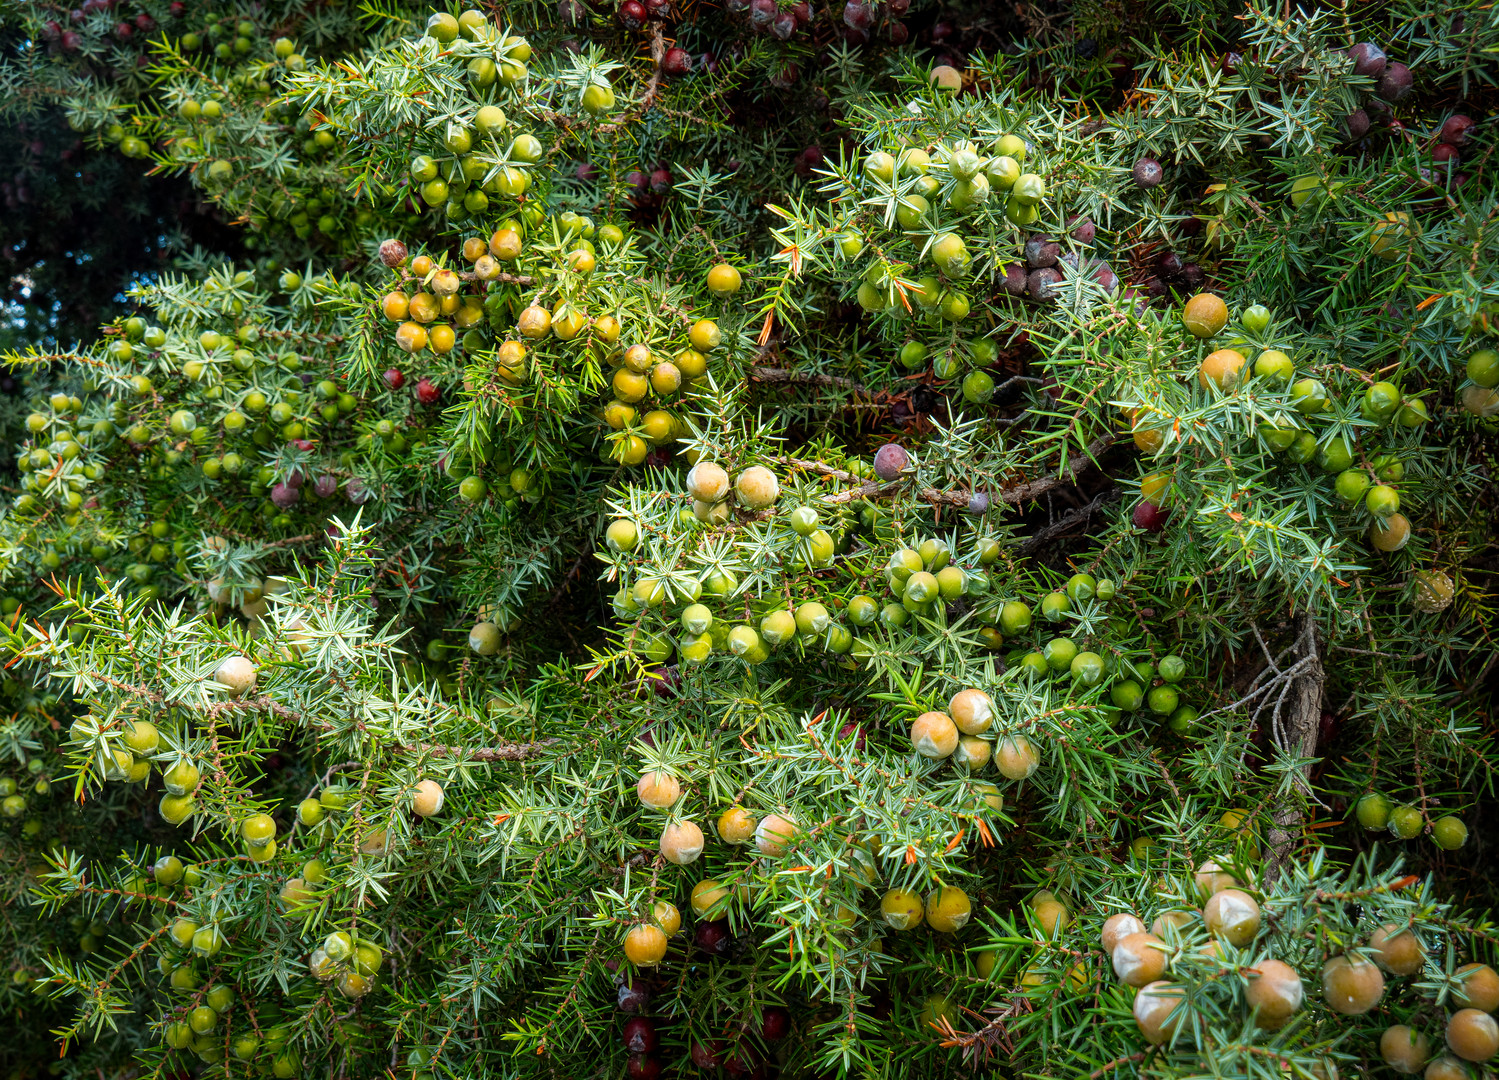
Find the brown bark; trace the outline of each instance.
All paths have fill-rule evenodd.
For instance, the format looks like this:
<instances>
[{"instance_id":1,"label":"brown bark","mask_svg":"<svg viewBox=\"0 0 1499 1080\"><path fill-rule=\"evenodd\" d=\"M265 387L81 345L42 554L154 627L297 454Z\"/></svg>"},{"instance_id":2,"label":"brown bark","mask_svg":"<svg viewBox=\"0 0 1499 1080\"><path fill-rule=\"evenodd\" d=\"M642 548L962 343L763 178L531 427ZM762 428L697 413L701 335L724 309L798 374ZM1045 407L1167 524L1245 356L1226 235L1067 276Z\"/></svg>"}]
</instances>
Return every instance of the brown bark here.
<instances>
[{"instance_id":1,"label":"brown bark","mask_svg":"<svg viewBox=\"0 0 1499 1080\"><path fill-rule=\"evenodd\" d=\"M1316 622L1310 615L1304 615L1297 643L1295 664L1301 668L1292 678L1288 691L1276 705L1272 718L1272 735L1277 747L1295 759L1309 759L1315 756L1326 673L1320 661ZM1264 872L1266 888L1272 886L1283 865L1293 854L1299 842L1303 822L1302 797L1311 795L1310 777L1311 765L1302 766L1300 781L1281 803L1271 809L1272 823Z\"/></svg>"}]
</instances>

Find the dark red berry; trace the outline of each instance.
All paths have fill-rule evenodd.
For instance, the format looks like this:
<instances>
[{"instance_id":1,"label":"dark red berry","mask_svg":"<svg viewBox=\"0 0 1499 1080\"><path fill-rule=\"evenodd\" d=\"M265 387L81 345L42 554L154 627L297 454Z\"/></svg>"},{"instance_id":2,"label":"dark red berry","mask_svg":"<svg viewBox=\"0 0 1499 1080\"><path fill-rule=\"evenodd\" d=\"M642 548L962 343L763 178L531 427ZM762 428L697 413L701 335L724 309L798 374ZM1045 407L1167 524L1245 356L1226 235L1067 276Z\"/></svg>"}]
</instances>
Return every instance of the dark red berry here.
<instances>
[{"instance_id":1,"label":"dark red berry","mask_svg":"<svg viewBox=\"0 0 1499 1080\"><path fill-rule=\"evenodd\" d=\"M1406 65L1396 62L1388 63L1383 75L1379 80L1376 92L1380 98L1392 103L1397 102L1406 96L1412 88L1413 80L1410 70Z\"/></svg>"},{"instance_id":2,"label":"dark red berry","mask_svg":"<svg viewBox=\"0 0 1499 1080\"><path fill-rule=\"evenodd\" d=\"M684 49L674 46L666 51L660 63L660 69L662 73L670 77L682 77L688 75L692 69L692 60L690 54Z\"/></svg>"},{"instance_id":3,"label":"dark red berry","mask_svg":"<svg viewBox=\"0 0 1499 1080\"><path fill-rule=\"evenodd\" d=\"M1200 289L1205 283L1205 274L1197 263L1185 263L1182 269L1181 280L1188 289Z\"/></svg>"},{"instance_id":4,"label":"dark red berry","mask_svg":"<svg viewBox=\"0 0 1499 1080\"><path fill-rule=\"evenodd\" d=\"M693 1064L700 1069L716 1069L723 1064L726 1048L726 1044L721 1040L711 1040L707 1042L694 1041L691 1045L690 1056Z\"/></svg>"},{"instance_id":5,"label":"dark red berry","mask_svg":"<svg viewBox=\"0 0 1499 1080\"><path fill-rule=\"evenodd\" d=\"M133 21L136 28L145 32L149 32L155 28L155 22L149 14L143 12L136 15Z\"/></svg>"},{"instance_id":6,"label":"dark red berry","mask_svg":"<svg viewBox=\"0 0 1499 1080\"><path fill-rule=\"evenodd\" d=\"M659 1047L660 1038L653 1021L644 1017L633 1017L624 1023L621 1034L623 1043L626 1049L633 1053L640 1054L650 1053Z\"/></svg>"},{"instance_id":7,"label":"dark red berry","mask_svg":"<svg viewBox=\"0 0 1499 1080\"><path fill-rule=\"evenodd\" d=\"M577 26L586 18L587 9L582 0L558 0L557 8L560 21L567 25Z\"/></svg>"},{"instance_id":8,"label":"dark red berry","mask_svg":"<svg viewBox=\"0 0 1499 1080\"><path fill-rule=\"evenodd\" d=\"M1095 268L1093 278L1106 292L1111 294L1119 288L1119 279L1116 273L1107 264L1101 263Z\"/></svg>"},{"instance_id":9,"label":"dark red berry","mask_svg":"<svg viewBox=\"0 0 1499 1080\"><path fill-rule=\"evenodd\" d=\"M799 25L805 26L811 23L813 16L811 7L807 0L800 0L789 9L796 19Z\"/></svg>"},{"instance_id":10,"label":"dark red berry","mask_svg":"<svg viewBox=\"0 0 1499 1080\"><path fill-rule=\"evenodd\" d=\"M1141 502L1133 511L1132 519L1135 526L1143 530L1154 533L1159 532L1165 527L1168 513L1148 502Z\"/></svg>"},{"instance_id":11,"label":"dark red berry","mask_svg":"<svg viewBox=\"0 0 1499 1080\"><path fill-rule=\"evenodd\" d=\"M625 29L635 31L642 30L648 20L648 14L643 4L638 0L623 0L618 9L618 19Z\"/></svg>"},{"instance_id":12,"label":"dark red berry","mask_svg":"<svg viewBox=\"0 0 1499 1080\"><path fill-rule=\"evenodd\" d=\"M630 186L643 193L648 189L649 183L649 175L639 170L632 170L625 175L625 183Z\"/></svg>"},{"instance_id":13,"label":"dark red berry","mask_svg":"<svg viewBox=\"0 0 1499 1080\"><path fill-rule=\"evenodd\" d=\"M662 19L667 18L670 14L670 0L644 0L645 5L648 13L652 18Z\"/></svg>"},{"instance_id":14,"label":"dark red berry","mask_svg":"<svg viewBox=\"0 0 1499 1080\"><path fill-rule=\"evenodd\" d=\"M699 923L695 932L695 943L698 948L710 956L722 956L729 950L732 940L726 920L708 921Z\"/></svg>"},{"instance_id":15,"label":"dark red berry","mask_svg":"<svg viewBox=\"0 0 1499 1080\"><path fill-rule=\"evenodd\" d=\"M649 185L651 192L657 195L665 195L671 190L674 180L672 173L666 167L659 167L650 174Z\"/></svg>"},{"instance_id":16,"label":"dark red berry","mask_svg":"<svg viewBox=\"0 0 1499 1080\"><path fill-rule=\"evenodd\" d=\"M798 27L797 21L794 14L789 11L783 11L778 13L770 26L771 35L782 41L787 41L795 34Z\"/></svg>"},{"instance_id":17,"label":"dark red berry","mask_svg":"<svg viewBox=\"0 0 1499 1080\"><path fill-rule=\"evenodd\" d=\"M632 1054L628 1060L627 1065L627 1073L631 1080L656 1080L662 1074L663 1068L659 1060L655 1058L640 1054Z\"/></svg>"},{"instance_id":18,"label":"dark red berry","mask_svg":"<svg viewBox=\"0 0 1499 1080\"><path fill-rule=\"evenodd\" d=\"M336 478L330 475L325 474L317 477L313 485L313 492L316 497L323 499L331 498L337 492L338 482Z\"/></svg>"},{"instance_id":19,"label":"dark red berry","mask_svg":"<svg viewBox=\"0 0 1499 1080\"><path fill-rule=\"evenodd\" d=\"M788 61L772 72L769 78L771 85L779 89L788 89L793 86L799 81L800 73L798 65Z\"/></svg>"},{"instance_id":20,"label":"dark red berry","mask_svg":"<svg viewBox=\"0 0 1499 1080\"><path fill-rule=\"evenodd\" d=\"M1224 75L1234 76L1239 73L1243 60L1242 54L1230 50L1220 58L1220 69Z\"/></svg>"},{"instance_id":21,"label":"dark red berry","mask_svg":"<svg viewBox=\"0 0 1499 1080\"><path fill-rule=\"evenodd\" d=\"M1348 115L1344 122L1345 130L1350 141L1355 141L1361 139L1368 133L1370 126L1370 119L1365 109L1358 109Z\"/></svg>"},{"instance_id":22,"label":"dark red berry","mask_svg":"<svg viewBox=\"0 0 1499 1080\"><path fill-rule=\"evenodd\" d=\"M186 9L184 0L173 0L169 7L169 15L174 18L179 18L184 14Z\"/></svg>"},{"instance_id":23,"label":"dark red berry","mask_svg":"<svg viewBox=\"0 0 1499 1080\"><path fill-rule=\"evenodd\" d=\"M1353 74L1378 79L1386 71L1387 57L1383 50L1371 43L1357 43L1348 50L1348 55L1354 60Z\"/></svg>"},{"instance_id":24,"label":"dark red berry","mask_svg":"<svg viewBox=\"0 0 1499 1080\"><path fill-rule=\"evenodd\" d=\"M77 51L81 45L81 37L77 32L70 30L64 32L61 36L60 43L62 48L66 51Z\"/></svg>"},{"instance_id":25,"label":"dark red berry","mask_svg":"<svg viewBox=\"0 0 1499 1080\"><path fill-rule=\"evenodd\" d=\"M1055 266L1061 253L1060 245L1049 237L1037 235L1031 238L1026 244L1024 249L1026 260L1032 268L1038 268Z\"/></svg>"},{"instance_id":26,"label":"dark red berry","mask_svg":"<svg viewBox=\"0 0 1499 1080\"><path fill-rule=\"evenodd\" d=\"M632 1014L640 1014L647 1010L650 998L650 994L644 983L637 980L623 983L619 986L617 992L617 1006L620 1011Z\"/></svg>"},{"instance_id":27,"label":"dark red berry","mask_svg":"<svg viewBox=\"0 0 1499 1080\"><path fill-rule=\"evenodd\" d=\"M1432 154L1433 160L1440 163L1455 163L1460 160L1460 152L1456 146L1445 142L1439 142L1433 147Z\"/></svg>"},{"instance_id":28,"label":"dark red berry","mask_svg":"<svg viewBox=\"0 0 1499 1080\"><path fill-rule=\"evenodd\" d=\"M270 492L270 499L278 508L287 509L293 506L299 501L300 493L299 488L286 483L282 483L274 485Z\"/></svg>"},{"instance_id":29,"label":"dark red berry","mask_svg":"<svg viewBox=\"0 0 1499 1080\"><path fill-rule=\"evenodd\" d=\"M790 1030L791 1024L791 1018L788 1010L780 1006L769 1006L762 1012L762 1037L767 1041L777 1041L786 1037Z\"/></svg>"},{"instance_id":30,"label":"dark red berry","mask_svg":"<svg viewBox=\"0 0 1499 1080\"><path fill-rule=\"evenodd\" d=\"M1026 294L1033 301L1044 303L1054 300L1057 292L1056 286L1064 279L1062 273L1054 267L1046 267L1031 271L1027 278Z\"/></svg>"},{"instance_id":31,"label":"dark red berry","mask_svg":"<svg viewBox=\"0 0 1499 1080\"><path fill-rule=\"evenodd\" d=\"M873 22L873 12L871 6L862 0L847 0L843 13L843 21L848 28L858 30L868 30Z\"/></svg>"},{"instance_id":32,"label":"dark red berry","mask_svg":"<svg viewBox=\"0 0 1499 1080\"><path fill-rule=\"evenodd\" d=\"M1002 285L1010 295L1018 297L1025 295L1027 283L1027 269L1021 262L1009 263L1005 268L1005 277Z\"/></svg>"},{"instance_id":33,"label":"dark red berry","mask_svg":"<svg viewBox=\"0 0 1499 1080\"><path fill-rule=\"evenodd\" d=\"M441 388L425 377L418 381L416 388L416 393L419 403L429 405L437 402L441 396Z\"/></svg>"},{"instance_id":34,"label":"dark red berry","mask_svg":"<svg viewBox=\"0 0 1499 1080\"><path fill-rule=\"evenodd\" d=\"M134 28L130 23L122 21L116 24L113 31L115 36L122 41L129 41L133 36L134 32Z\"/></svg>"},{"instance_id":35,"label":"dark red berry","mask_svg":"<svg viewBox=\"0 0 1499 1080\"><path fill-rule=\"evenodd\" d=\"M940 42L951 36L954 31L953 24L944 20L939 20L933 24L931 31L931 37L934 42Z\"/></svg>"},{"instance_id":36,"label":"dark red berry","mask_svg":"<svg viewBox=\"0 0 1499 1080\"><path fill-rule=\"evenodd\" d=\"M1151 158L1146 157L1138 160L1133 167L1132 174L1134 181L1140 188L1145 189L1153 188L1162 182L1164 175L1163 169L1159 162Z\"/></svg>"},{"instance_id":37,"label":"dark red berry","mask_svg":"<svg viewBox=\"0 0 1499 1080\"><path fill-rule=\"evenodd\" d=\"M1067 224L1071 229L1071 236L1081 244L1091 245L1096 237L1096 226L1090 219L1074 215L1067 219Z\"/></svg>"},{"instance_id":38,"label":"dark red berry","mask_svg":"<svg viewBox=\"0 0 1499 1080\"><path fill-rule=\"evenodd\" d=\"M393 391L401 389L405 382L405 376L399 369L391 368L384 373L383 378L386 385Z\"/></svg>"},{"instance_id":39,"label":"dark red berry","mask_svg":"<svg viewBox=\"0 0 1499 1080\"><path fill-rule=\"evenodd\" d=\"M910 39L910 28L902 21L889 21L885 27L885 34L888 40L896 45L903 45Z\"/></svg>"},{"instance_id":40,"label":"dark red berry","mask_svg":"<svg viewBox=\"0 0 1499 1080\"><path fill-rule=\"evenodd\" d=\"M865 733L860 725L851 721L844 724L839 733L839 739L843 742L853 738L856 749L863 749L866 743Z\"/></svg>"},{"instance_id":41,"label":"dark red berry","mask_svg":"<svg viewBox=\"0 0 1499 1080\"><path fill-rule=\"evenodd\" d=\"M1168 278L1176 278L1182 271L1184 263L1179 254L1172 252L1164 252L1156 259L1156 270L1159 275Z\"/></svg>"},{"instance_id":42,"label":"dark red berry","mask_svg":"<svg viewBox=\"0 0 1499 1080\"><path fill-rule=\"evenodd\" d=\"M1464 115L1457 114L1450 117L1443 123L1439 137L1442 142L1453 146L1460 147L1466 144L1469 132L1475 123L1472 119Z\"/></svg>"},{"instance_id":43,"label":"dark red berry","mask_svg":"<svg viewBox=\"0 0 1499 1080\"><path fill-rule=\"evenodd\" d=\"M778 7L775 0L751 0L749 8L749 22L758 29L766 29L771 25L778 15Z\"/></svg>"},{"instance_id":44,"label":"dark red berry","mask_svg":"<svg viewBox=\"0 0 1499 1080\"><path fill-rule=\"evenodd\" d=\"M874 468L877 476L881 481L889 482L898 479L910 464L910 458L906 450L898 444L888 442L875 453Z\"/></svg>"}]
</instances>

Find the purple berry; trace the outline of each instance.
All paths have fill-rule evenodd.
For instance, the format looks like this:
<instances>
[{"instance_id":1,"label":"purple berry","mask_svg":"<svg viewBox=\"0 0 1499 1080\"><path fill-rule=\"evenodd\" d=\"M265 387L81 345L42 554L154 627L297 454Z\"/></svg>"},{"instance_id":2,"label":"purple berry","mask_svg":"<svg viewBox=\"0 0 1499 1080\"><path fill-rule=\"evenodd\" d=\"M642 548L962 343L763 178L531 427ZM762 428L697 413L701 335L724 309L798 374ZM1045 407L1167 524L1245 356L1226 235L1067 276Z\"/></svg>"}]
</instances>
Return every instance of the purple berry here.
<instances>
[{"instance_id":1,"label":"purple berry","mask_svg":"<svg viewBox=\"0 0 1499 1080\"><path fill-rule=\"evenodd\" d=\"M1055 286L1063 280L1063 274L1053 266L1032 271L1027 278L1027 297L1039 303L1045 303L1054 300L1057 291Z\"/></svg>"},{"instance_id":2,"label":"purple berry","mask_svg":"<svg viewBox=\"0 0 1499 1080\"><path fill-rule=\"evenodd\" d=\"M1146 157L1138 160L1133 167L1132 174L1134 181L1140 188L1145 189L1153 188L1161 183L1164 177L1163 169L1159 162L1151 158Z\"/></svg>"},{"instance_id":3,"label":"purple berry","mask_svg":"<svg viewBox=\"0 0 1499 1080\"><path fill-rule=\"evenodd\" d=\"M1035 236L1025 244L1025 258L1032 268L1041 268L1055 266L1060 254L1060 246L1056 241L1044 236Z\"/></svg>"},{"instance_id":4,"label":"purple berry","mask_svg":"<svg viewBox=\"0 0 1499 1080\"><path fill-rule=\"evenodd\" d=\"M1386 54L1376 45L1366 42L1357 44L1348 49L1348 54L1354 61L1353 74L1378 79L1385 73L1387 62Z\"/></svg>"},{"instance_id":5,"label":"purple berry","mask_svg":"<svg viewBox=\"0 0 1499 1080\"><path fill-rule=\"evenodd\" d=\"M288 509L298 502L300 495L299 489L288 484L283 483L275 485L271 490L270 498L274 505L281 509Z\"/></svg>"},{"instance_id":6,"label":"purple berry","mask_svg":"<svg viewBox=\"0 0 1499 1080\"><path fill-rule=\"evenodd\" d=\"M890 443L881 447L876 453L874 460L874 468L877 476L881 481L889 482L898 479L911 463L906 450L897 444Z\"/></svg>"},{"instance_id":7,"label":"purple berry","mask_svg":"<svg viewBox=\"0 0 1499 1080\"><path fill-rule=\"evenodd\" d=\"M1149 532L1157 533L1163 530L1169 513L1148 502L1141 502L1133 511L1132 520L1136 527Z\"/></svg>"},{"instance_id":8,"label":"purple berry","mask_svg":"<svg viewBox=\"0 0 1499 1080\"><path fill-rule=\"evenodd\" d=\"M1387 67L1384 74L1379 80L1376 92L1380 98L1392 103L1399 101L1409 93L1413 85L1413 80L1410 70L1406 65L1393 61Z\"/></svg>"}]
</instances>

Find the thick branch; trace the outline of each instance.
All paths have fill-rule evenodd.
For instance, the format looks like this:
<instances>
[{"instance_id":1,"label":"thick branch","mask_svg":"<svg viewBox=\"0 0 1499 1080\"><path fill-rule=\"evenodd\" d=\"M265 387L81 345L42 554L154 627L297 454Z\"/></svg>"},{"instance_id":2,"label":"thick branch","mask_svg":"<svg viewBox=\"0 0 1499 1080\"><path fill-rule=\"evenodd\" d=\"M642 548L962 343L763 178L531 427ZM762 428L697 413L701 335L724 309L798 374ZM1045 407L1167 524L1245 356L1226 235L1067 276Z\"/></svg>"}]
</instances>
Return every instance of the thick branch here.
<instances>
[{"instance_id":1,"label":"thick branch","mask_svg":"<svg viewBox=\"0 0 1499 1080\"><path fill-rule=\"evenodd\" d=\"M1316 621L1308 614L1303 617L1297 644L1299 672L1290 681L1282 701L1277 703L1272 719L1272 735L1278 747L1293 759L1308 761L1302 766L1299 787L1310 792L1310 759L1315 755L1320 721L1325 671L1320 661ZM1282 804L1273 809L1265 871L1266 888L1273 885L1283 865L1290 859L1299 839L1304 818L1300 803L1300 792L1291 791Z\"/></svg>"}]
</instances>

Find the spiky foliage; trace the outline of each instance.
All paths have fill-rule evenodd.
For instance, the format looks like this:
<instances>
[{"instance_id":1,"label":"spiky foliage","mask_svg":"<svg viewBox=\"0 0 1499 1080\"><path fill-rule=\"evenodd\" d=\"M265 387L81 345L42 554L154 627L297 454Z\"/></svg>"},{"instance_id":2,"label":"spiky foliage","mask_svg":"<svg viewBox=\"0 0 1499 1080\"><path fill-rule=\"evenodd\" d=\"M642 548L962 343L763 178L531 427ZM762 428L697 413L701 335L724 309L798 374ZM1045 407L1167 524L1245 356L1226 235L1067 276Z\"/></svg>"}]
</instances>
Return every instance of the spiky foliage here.
<instances>
[{"instance_id":1,"label":"spiky foliage","mask_svg":"<svg viewBox=\"0 0 1499 1080\"><path fill-rule=\"evenodd\" d=\"M574 5L434 22L423 37L391 19L357 56L262 68L221 97L228 117L179 146L181 107L217 77L174 49L132 124L294 266L196 266L136 291L141 312L88 350L11 356L49 384L25 418L21 489L4 524L14 757L79 797L78 820L47 822L18 786L0 805L46 860L11 878L45 926L76 917L77 948L19 946L13 990L51 998L68 1069L119 1067L132 1049L154 1071L527 1076L716 1069L760 1075L955 1075L980 1062L1035 1075L1321 1076L1425 1056L1398 1025L1475 1059L1456 1006L1484 1003L1493 938L1482 811L1492 801L1491 607L1494 243L1484 132L1446 125L1461 63L1488 39L1475 13L1411 17L1416 93L1351 69L1347 15L1171 6L1120 54L1141 58L1132 92L1115 101L1083 42L1038 25L1055 82L999 52L933 79L921 58L830 44L813 77L841 122L838 150L789 170L732 107L761 66L783 81L803 44L758 37L742 57L671 83L659 23L643 57ZM155 804L117 859L77 826ZM1105 953L1126 912L1154 935ZM1400 122L1358 132L1389 97ZM1116 15L1079 10L1074 38ZM734 25L704 12L681 36Z\"/></svg>"}]
</instances>

